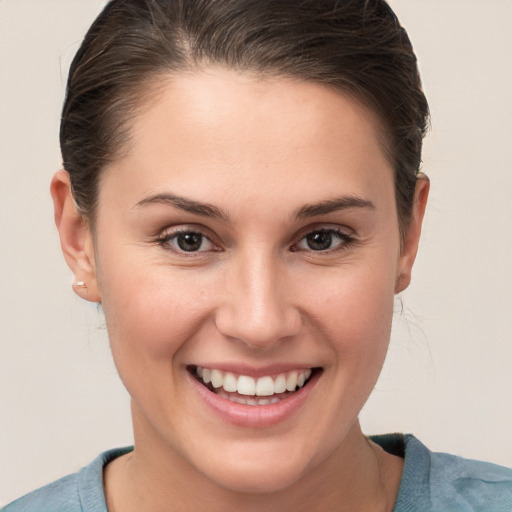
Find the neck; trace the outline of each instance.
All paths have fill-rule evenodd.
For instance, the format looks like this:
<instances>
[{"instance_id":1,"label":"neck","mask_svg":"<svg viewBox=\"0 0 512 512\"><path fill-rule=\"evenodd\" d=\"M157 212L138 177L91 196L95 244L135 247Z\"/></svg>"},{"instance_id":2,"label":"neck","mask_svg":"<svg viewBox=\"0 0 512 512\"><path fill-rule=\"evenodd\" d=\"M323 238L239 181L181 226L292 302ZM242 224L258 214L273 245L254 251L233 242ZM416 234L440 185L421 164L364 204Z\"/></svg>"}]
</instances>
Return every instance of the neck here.
<instances>
[{"instance_id":1,"label":"neck","mask_svg":"<svg viewBox=\"0 0 512 512\"><path fill-rule=\"evenodd\" d=\"M307 471L293 484L277 491L253 493L238 492L221 486L196 470L171 447L162 445L152 437L139 435L135 421L135 448L133 452L115 460L106 467L104 476L107 502L109 512L121 512L163 510L177 512L189 512L207 509L212 512L227 512L243 510L247 512L273 511L316 512L353 512L366 510L391 512L397 497L403 463L402 459L389 454L365 438L357 421L350 429L342 444L329 456Z\"/></svg>"}]
</instances>

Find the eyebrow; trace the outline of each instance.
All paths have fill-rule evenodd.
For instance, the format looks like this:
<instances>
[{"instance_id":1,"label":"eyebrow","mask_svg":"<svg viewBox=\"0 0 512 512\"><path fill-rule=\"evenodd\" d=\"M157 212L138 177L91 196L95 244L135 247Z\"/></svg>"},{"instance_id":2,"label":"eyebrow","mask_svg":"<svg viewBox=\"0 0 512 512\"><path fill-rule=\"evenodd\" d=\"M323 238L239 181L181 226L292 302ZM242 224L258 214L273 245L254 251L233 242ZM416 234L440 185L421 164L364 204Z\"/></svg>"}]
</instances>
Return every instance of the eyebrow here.
<instances>
[{"instance_id":1,"label":"eyebrow","mask_svg":"<svg viewBox=\"0 0 512 512\"><path fill-rule=\"evenodd\" d=\"M168 193L164 193L147 197L136 204L136 207L140 207L152 204L161 204L168 205L183 211L202 216L215 218L226 221L229 219L228 214L215 206L207 203L203 203L183 197Z\"/></svg>"},{"instance_id":2,"label":"eyebrow","mask_svg":"<svg viewBox=\"0 0 512 512\"><path fill-rule=\"evenodd\" d=\"M163 204L197 215L219 219L225 221L229 221L229 216L227 213L215 206L207 203L202 203L194 200L168 193L163 193L150 196L138 202L135 206L140 207L152 204ZM342 196L340 197L314 203L308 203L301 207L294 216L298 219L302 219L330 213L341 210L353 208L361 208L375 210L375 205L370 201L357 196Z\"/></svg>"},{"instance_id":3,"label":"eyebrow","mask_svg":"<svg viewBox=\"0 0 512 512\"><path fill-rule=\"evenodd\" d=\"M302 219L330 213L341 210L356 208L375 210L375 205L370 201L357 196L348 195L350 196L343 196L315 203L308 203L299 209L296 214L296 219Z\"/></svg>"}]
</instances>

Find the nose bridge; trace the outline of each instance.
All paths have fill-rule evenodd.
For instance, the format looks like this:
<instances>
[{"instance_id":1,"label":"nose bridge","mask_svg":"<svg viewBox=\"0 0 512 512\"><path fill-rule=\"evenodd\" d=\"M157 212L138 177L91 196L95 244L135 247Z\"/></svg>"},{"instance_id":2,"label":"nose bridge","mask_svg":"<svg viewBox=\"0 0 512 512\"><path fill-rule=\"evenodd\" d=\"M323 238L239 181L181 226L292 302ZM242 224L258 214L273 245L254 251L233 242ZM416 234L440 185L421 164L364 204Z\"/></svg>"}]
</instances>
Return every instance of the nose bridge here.
<instances>
[{"instance_id":1,"label":"nose bridge","mask_svg":"<svg viewBox=\"0 0 512 512\"><path fill-rule=\"evenodd\" d=\"M282 263L277 256L269 250L253 248L242 251L229 268L226 284L226 297L217 314L217 326L224 335L241 340L249 346L262 348L282 339L296 334L300 326L300 316L286 292L288 276L283 272Z\"/></svg>"}]
</instances>

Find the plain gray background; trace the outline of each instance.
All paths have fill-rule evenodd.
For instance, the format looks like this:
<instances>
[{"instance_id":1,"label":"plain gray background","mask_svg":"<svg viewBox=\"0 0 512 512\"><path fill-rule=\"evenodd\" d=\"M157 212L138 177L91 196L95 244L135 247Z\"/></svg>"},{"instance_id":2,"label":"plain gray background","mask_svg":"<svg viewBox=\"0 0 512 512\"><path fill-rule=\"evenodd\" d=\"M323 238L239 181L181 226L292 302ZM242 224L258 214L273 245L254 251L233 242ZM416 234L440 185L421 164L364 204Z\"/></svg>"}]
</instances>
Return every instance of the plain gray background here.
<instances>
[{"instance_id":1,"label":"plain gray background","mask_svg":"<svg viewBox=\"0 0 512 512\"><path fill-rule=\"evenodd\" d=\"M433 130L426 142L423 168L432 180L430 204L412 286L403 294L404 312L401 316L399 301L389 357L375 391L361 416L367 433L398 431L415 433L432 449L512 465L512 142L512 2L508 0L392 0L391 4L409 32L419 58L426 92L431 105ZM98 0L0 0L0 505L36 487L83 466L104 449L132 443L128 399L111 362L102 317L93 305L80 301L71 291L72 277L60 253L48 188L52 173L59 168L58 125L67 68L87 27L105 2Z\"/></svg>"}]
</instances>

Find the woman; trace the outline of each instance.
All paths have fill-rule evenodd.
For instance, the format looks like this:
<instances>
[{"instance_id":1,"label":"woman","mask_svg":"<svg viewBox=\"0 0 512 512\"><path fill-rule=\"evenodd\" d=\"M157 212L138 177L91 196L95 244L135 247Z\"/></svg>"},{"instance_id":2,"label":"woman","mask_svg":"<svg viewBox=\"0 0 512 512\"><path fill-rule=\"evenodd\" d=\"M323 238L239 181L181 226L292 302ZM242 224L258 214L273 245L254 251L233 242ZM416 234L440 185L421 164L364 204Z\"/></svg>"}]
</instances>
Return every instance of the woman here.
<instances>
[{"instance_id":1,"label":"woman","mask_svg":"<svg viewBox=\"0 0 512 512\"><path fill-rule=\"evenodd\" d=\"M430 185L419 169L428 111L408 38L385 2L112 1L96 20L71 66L61 128L61 145L65 170L56 174L51 187L63 252L75 276L74 290L83 299L102 304L116 367L132 399L135 448L108 452L83 470L12 504L6 510L271 510L509 510L512 503L510 472L500 467L430 452L413 436L364 437L357 418L380 373L389 341L394 295L408 286Z\"/></svg>"}]
</instances>

